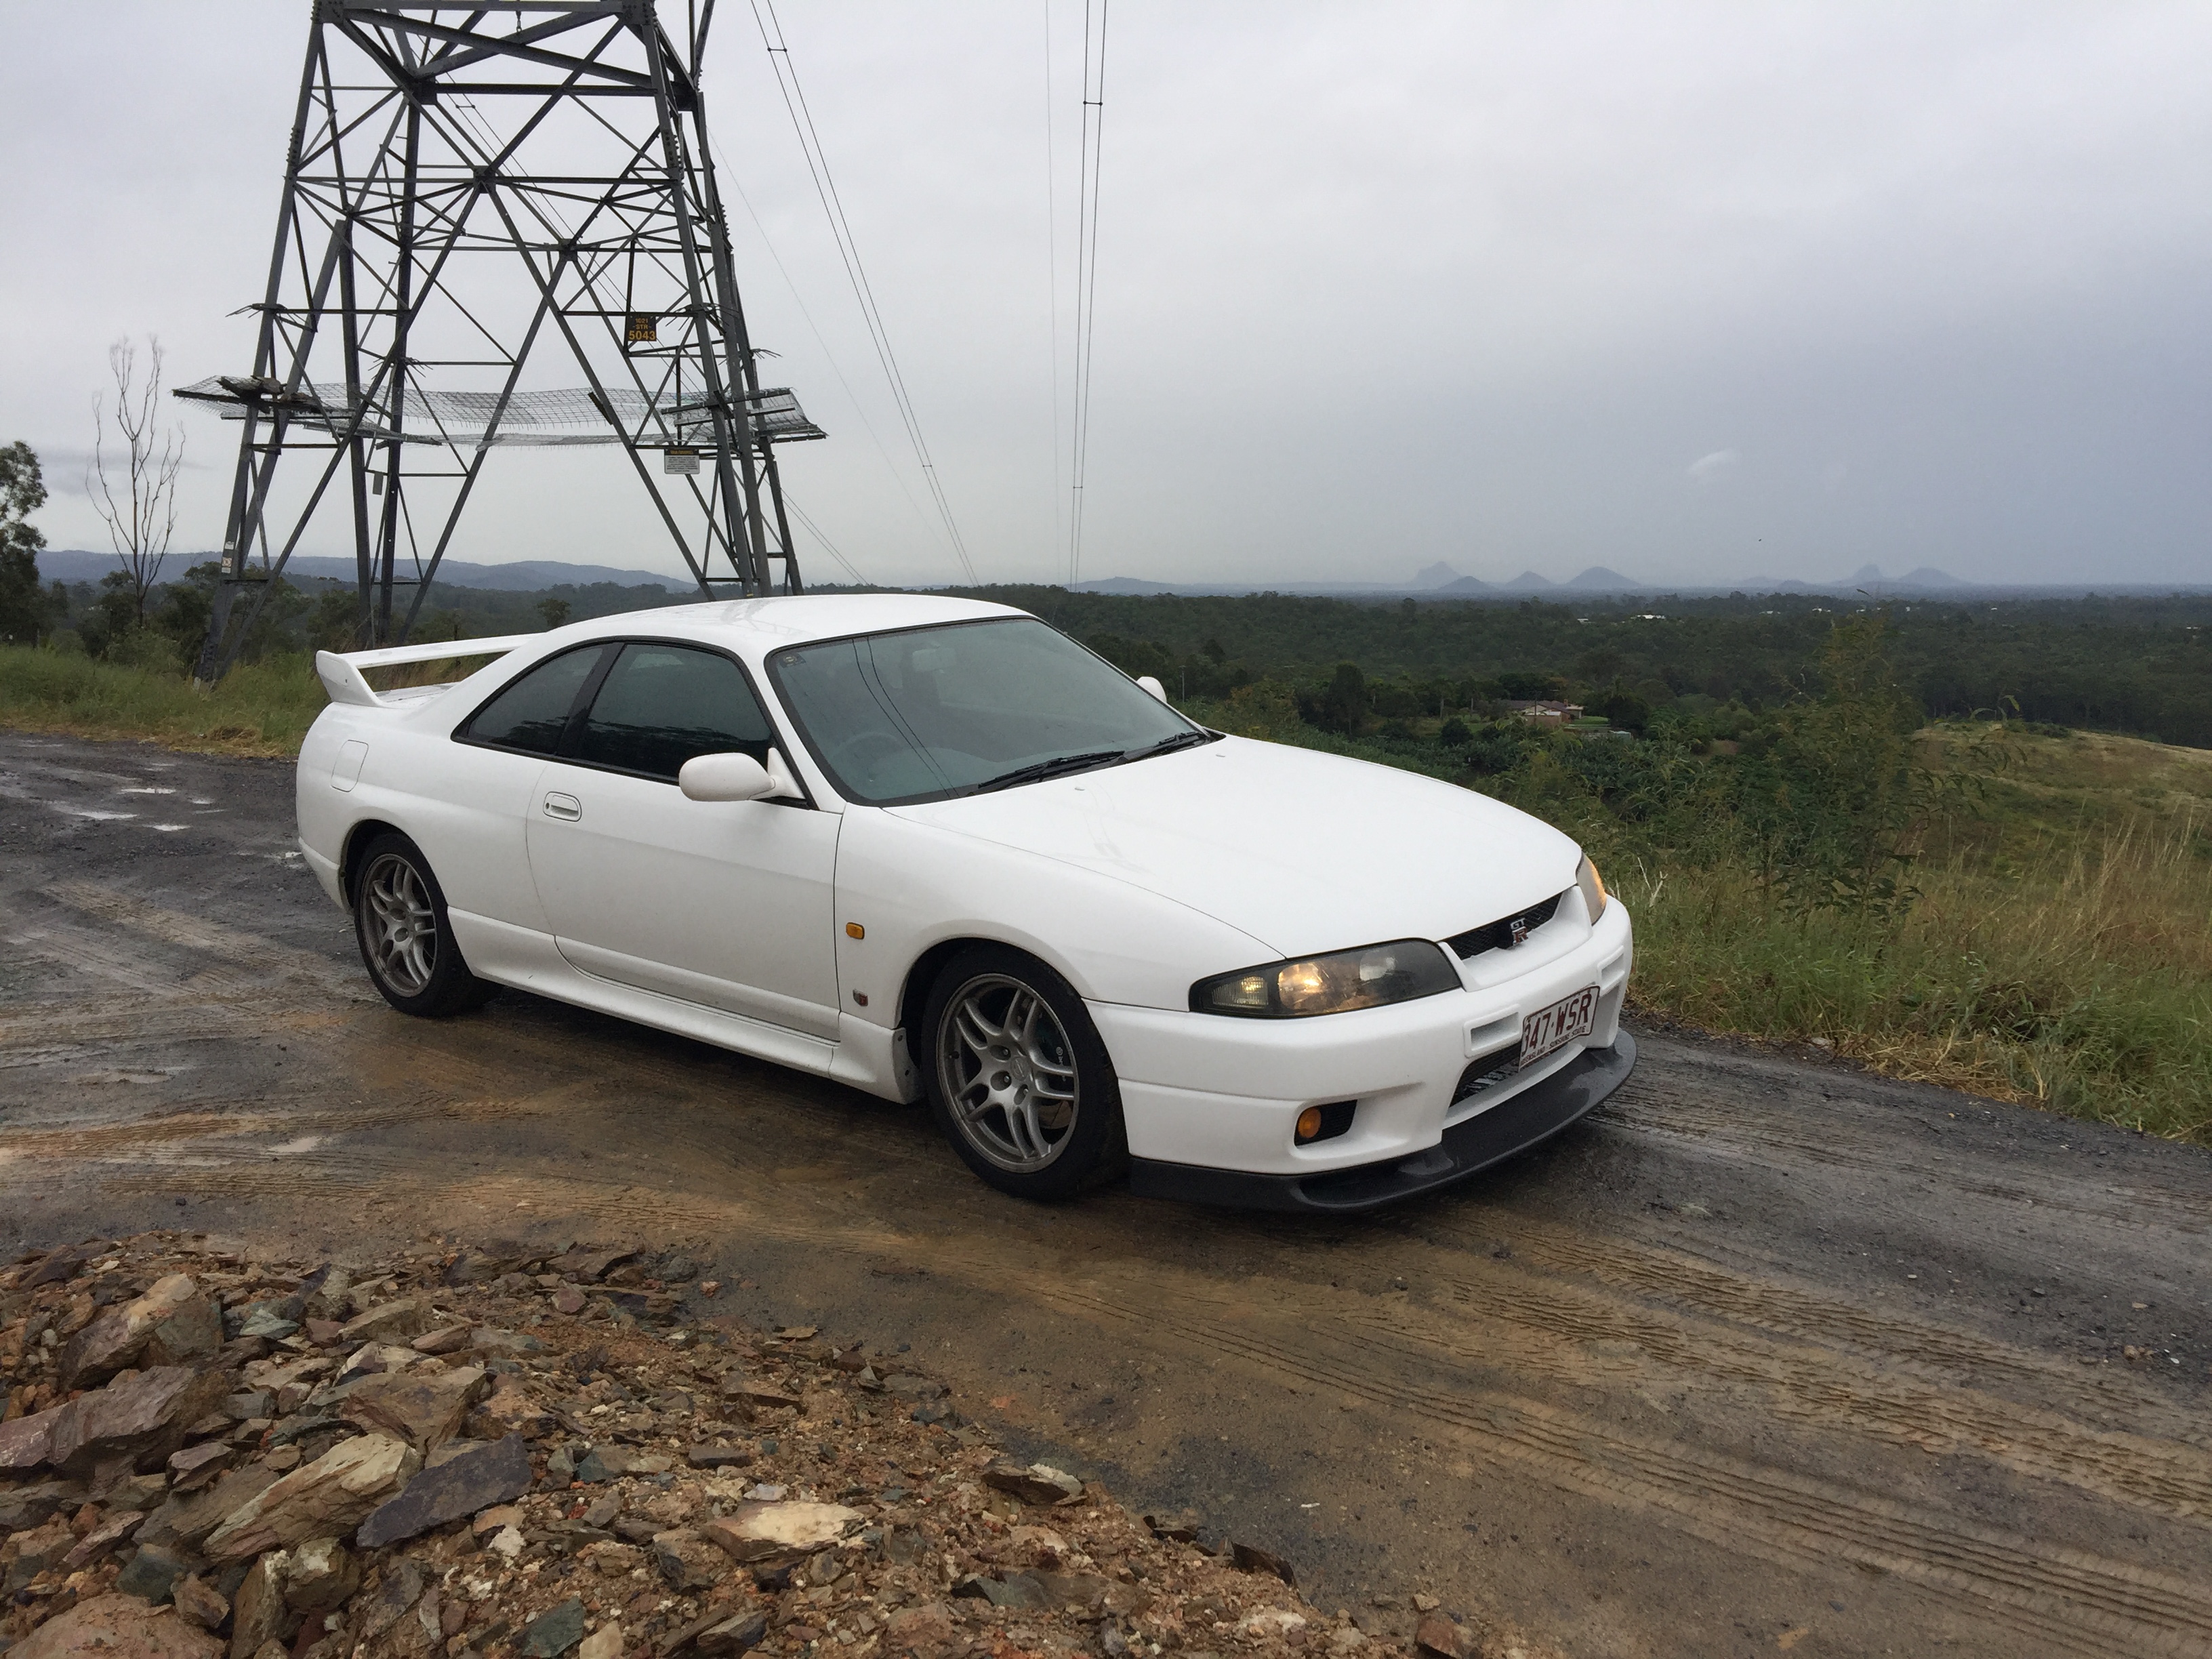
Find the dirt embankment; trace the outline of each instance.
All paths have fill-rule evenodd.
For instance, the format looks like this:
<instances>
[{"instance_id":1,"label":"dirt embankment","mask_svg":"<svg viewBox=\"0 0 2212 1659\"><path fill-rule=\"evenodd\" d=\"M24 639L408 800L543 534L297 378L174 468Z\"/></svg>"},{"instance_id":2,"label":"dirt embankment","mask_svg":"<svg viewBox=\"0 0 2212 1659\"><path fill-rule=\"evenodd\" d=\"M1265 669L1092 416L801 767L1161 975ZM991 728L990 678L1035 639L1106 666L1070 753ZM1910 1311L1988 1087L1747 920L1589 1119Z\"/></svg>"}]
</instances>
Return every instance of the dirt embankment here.
<instances>
[{"instance_id":1,"label":"dirt embankment","mask_svg":"<svg viewBox=\"0 0 2212 1659\"><path fill-rule=\"evenodd\" d=\"M806 1327L763 1334L713 1308L719 1287L685 1251L429 1249L355 1267L253 1261L195 1238L159 1235L36 1253L0 1276L9 1413L0 1430L0 1566L9 1596L0 1644L15 1659L54 1659L97 1650L173 1659L728 1659L743 1653L955 1659L967 1654L1316 1653L1403 1659L1377 1623L1404 1624L1402 1610L1330 1614L1302 1601L1278 1558L1211 1534L1194 1516L1133 1517L1102 1489L1048 1465L1008 1460L933 1379L895 1353L871 1353ZM1450 1659L1526 1650L1431 1612L1418 1624L1421 1643Z\"/></svg>"}]
</instances>

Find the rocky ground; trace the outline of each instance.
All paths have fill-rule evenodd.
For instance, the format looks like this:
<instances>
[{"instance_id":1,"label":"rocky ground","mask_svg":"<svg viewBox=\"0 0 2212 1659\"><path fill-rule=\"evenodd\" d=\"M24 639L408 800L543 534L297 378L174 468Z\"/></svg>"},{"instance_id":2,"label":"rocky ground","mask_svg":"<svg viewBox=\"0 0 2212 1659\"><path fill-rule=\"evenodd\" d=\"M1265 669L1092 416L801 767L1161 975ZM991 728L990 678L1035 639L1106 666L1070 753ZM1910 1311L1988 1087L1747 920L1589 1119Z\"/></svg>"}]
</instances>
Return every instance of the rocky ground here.
<instances>
[{"instance_id":1,"label":"rocky ground","mask_svg":"<svg viewBox=\"0 0 2212 1659\"><path fill-rule=\"evenodd\" d=\"M1534 1653L1512 1632L1476 1631L1425 1605L1325 1611L1300 1598L1290 1565L1184 1516L1131 1516L1101 1489L1043 1464L1018 1465L921 1369L808 1327L760 1333L724 1312L692 1255L569 1245L556 1255L432 1244L365 1267L248 1260L198 1235L155 1234L34 1253L0 1273L0 1351L9 1391L0 1435L0 1653L23 1659L101 1652L115 1659L669 1659L676 1654L832 1656L1278 1654Z\"/></svg>"}]
</instances>

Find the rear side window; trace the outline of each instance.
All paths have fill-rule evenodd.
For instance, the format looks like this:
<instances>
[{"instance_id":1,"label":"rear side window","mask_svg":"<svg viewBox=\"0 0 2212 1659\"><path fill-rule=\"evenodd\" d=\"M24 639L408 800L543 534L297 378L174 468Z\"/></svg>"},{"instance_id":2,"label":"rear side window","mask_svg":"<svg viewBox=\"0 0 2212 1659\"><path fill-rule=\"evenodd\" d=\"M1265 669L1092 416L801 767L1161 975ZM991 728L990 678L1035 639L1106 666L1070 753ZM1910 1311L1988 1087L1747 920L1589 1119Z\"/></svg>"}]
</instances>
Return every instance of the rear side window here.
<instances>
[{"instance_id":1,"label":"rear side window","mask_svg":"<svg viewBox=\"0 0 2212 1659\"><path fill-rule=\"evenodd\" d=\"M533 668L495 696L469 720L461 735L475 742L547 756L556 753L574 705L606 647L596 646L570 651Z\"/></svg>"},{"instance_id":2,"label":"rear side window","mask_svg":"<svg viewBox=\"0 0 2212 1659\"><path fill-rule=\"evenodd\" d=\"M627 643L593 699L571 760L672 781L686 760L702 754L742 751L764 762L773 734L762 707L742 672L732 660L716 653L663 643Z\"/></svg>"}]
</instances>

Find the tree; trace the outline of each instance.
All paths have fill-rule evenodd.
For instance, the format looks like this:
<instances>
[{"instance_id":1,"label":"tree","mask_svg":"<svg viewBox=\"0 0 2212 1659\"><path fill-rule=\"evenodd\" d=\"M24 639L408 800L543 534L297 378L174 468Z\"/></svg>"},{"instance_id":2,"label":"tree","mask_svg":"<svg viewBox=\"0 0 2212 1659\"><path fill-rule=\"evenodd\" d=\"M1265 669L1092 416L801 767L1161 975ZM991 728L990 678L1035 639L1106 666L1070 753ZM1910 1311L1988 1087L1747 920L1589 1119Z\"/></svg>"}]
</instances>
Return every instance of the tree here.
<instances>
[{"instance_id":1,"label":"tree","mask_svg":"<svg viewBox=\"0 0 2212 1659\"><path fill-rule=\"evenodd\" d=\"M1336 666L1329 681L1318 696L1313 723L1326 730L1348 736L1358 736L1367 726L1370 702L1364 674L1354 662L1341 662Z\"/></svg>"},{"instance_id":2,"label":"tree","mask_svg":"<svg viewBox=\"0 0 2212 1659\"><path fill-rule=\"evenodd\" d=\"M1622 687L1617 683L1591 703L1591 712L1598 714L1614 726L1640 736L1644 734L1650 724L1650 708L1646 699Z\"/></svg>"},{"instance_id":3,"label":"tree","mask_svg":"<svg viewBox=\"0 0 2212 1659\"><path fill-rule=\"evenodd\" d=\"M45 501L46 495L37 457L27 443L19 441L0 448L0 642L36 644L46 602L40 588L35 553L45 545L45 536L27 520Z\"/></svg>"},{"instance_id":4,"label":"tree","mask_svg":"<svg viewBox=\"0 0 2212 1659\"><path fill-rule=\"evenodd\" d=\"M157 428L164 354L157 338L149 337L149 369L142 383L137 375L137 349L126 337L112 343L108 355L114 388L113 423L124 451L111 471L106 417L101 399L94 398L95 455L86 481L87 492L106 522L133 599L137 624L143 625L149 592L157 581L174 526L176 480L185 452L182 428Z\"/></svg>"},{"instance_id":5,"label":"tree","mask_svg":"<svg viewBox=\"0 0 2212 1659\"><path fill-rule=\"evenodd\" d=\"M540 601L537 608L546 629L550 630L562 627L570 619L571 605L567 599L558 597L549 597Z\"/></svg>"}]
</instances>

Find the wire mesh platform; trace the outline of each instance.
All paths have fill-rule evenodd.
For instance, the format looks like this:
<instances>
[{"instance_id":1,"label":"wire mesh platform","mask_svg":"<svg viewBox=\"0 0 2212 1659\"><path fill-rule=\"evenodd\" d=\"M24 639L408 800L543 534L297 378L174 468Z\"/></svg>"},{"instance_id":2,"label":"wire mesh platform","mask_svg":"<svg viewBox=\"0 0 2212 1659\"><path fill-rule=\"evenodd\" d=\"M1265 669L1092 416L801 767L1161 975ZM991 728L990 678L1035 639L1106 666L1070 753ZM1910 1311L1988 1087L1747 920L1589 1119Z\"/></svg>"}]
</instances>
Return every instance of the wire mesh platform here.
<instances>
[{"instance_id":1,"label":"wire mesh platform","mask_svg":"<svg viewBox=\"0 0 2212 1659\"><path fill-rule=\"evenodd\" d=\"M504 400L499 393L409 388L404 410L410 428L396 434L389 425L389 409L378 404L356 410L340 383L304 384L297 394L288 396L281 381L216 375L175 390L176 397L216 407L222 418L242 421L249 406L270 415L281 409L299 425L340 434L351 433L358 413L361 435L369 440L468 447L582 446L620 443L625 435L647 447L661 443L686 447L711 445L714 436L711 410L702 400L670 396L652 399L634 388L611 388L605 395L586 389L514 392ZM823 439L825 432L806 417L789 388L769 388L744 398L756 434L775 443Z\"/></svg>"}]
</instances>

